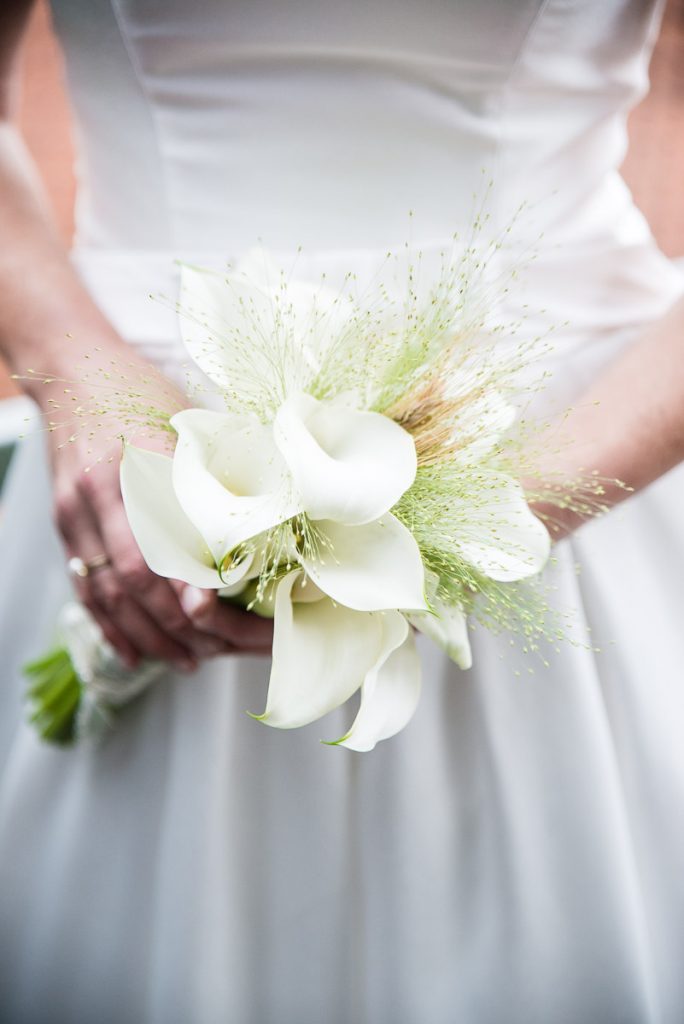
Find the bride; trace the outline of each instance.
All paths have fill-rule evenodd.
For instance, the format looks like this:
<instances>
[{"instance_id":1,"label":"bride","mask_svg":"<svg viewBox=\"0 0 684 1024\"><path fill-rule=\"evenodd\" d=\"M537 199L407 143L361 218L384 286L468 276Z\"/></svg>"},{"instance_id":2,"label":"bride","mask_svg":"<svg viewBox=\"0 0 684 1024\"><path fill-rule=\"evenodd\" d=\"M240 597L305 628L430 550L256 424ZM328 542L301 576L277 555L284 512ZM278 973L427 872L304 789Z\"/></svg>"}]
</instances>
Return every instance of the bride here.
<instances>
[{"instance_id":1,"label":"bride","mask_svg":"<svg viewBox=\"0 0 684 1024\"><path fill-rule=\"evenodd\" d=\"M644 0L489 0L254 3L211 0L52 0L80 140L76 243L70 256L61 248L31 162L11 122L14 64L32 0L10 0L0 16L0 276L0 350L17 374L33 367L69 379L89 353L178 379L183 359L174 316L147 293L177 294L176 258L203 263L236 259L260 239L289 264L298 245L313 277L365 270L406 240L410 208L412 242L431 252L467 225L484 166L493 174L491 231L501 230L522 199L533 205L539 256L501 303L501 318L532 335L557 324L550 393L558 410L574 402L566 427L573 439L549 469L595 468L640 492L601 521L581 527L567 515L553 573L559 607L571 607L597 647L566 644L545 671L502 639L475 633L474 669L462 674L426 641L422 646L425 686L419 710L407 731L365 756L319 746L317 725L288 734L265 728L243 714L263 702L271 634L265 619L218 604L213 594L159 579L148 570L130 534L119 493L116 445L86 474L93 457L83 437L57 451L61 435L33 432L15 461L0 533L0 707L0 1019L8 1024L221 1024L236 1022L375 1024L675 1024L684 1018L683 730L682 527L684 436L684 283L658 251L617 172L625 151L625 114L641 93L661 8ZM23 718L21 664L45 647L71 584L128 665L148 655L168 662L168 672L101 745L61 751L39 741ZM26 386L44 413L64 385ZM68 581L68 558L82 559L88 574ZM343 710L330 725L329 736L344 733Z\"/></svg>"}]
</instances>

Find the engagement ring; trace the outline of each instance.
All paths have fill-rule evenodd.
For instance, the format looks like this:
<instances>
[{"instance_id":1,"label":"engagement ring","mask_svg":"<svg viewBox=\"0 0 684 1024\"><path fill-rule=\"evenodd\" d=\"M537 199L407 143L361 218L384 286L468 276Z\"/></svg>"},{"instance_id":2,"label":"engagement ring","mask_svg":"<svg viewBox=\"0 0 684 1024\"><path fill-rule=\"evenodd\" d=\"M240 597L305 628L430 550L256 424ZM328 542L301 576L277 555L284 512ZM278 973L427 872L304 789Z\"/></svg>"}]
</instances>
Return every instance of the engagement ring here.
<instances>
[{"instance_id":1,"label":"engagement ring","mask_svg":"<svg viewBox=\"0 0 684 1024\"><path fill-rule=\"evenodd\" d=\"M68 560L68 569L71 574L80 578L85 578L92 572L100 568L110 565L110 559L106 554L102 553L85 562L81 557L74 557Z\"/></svg>"}]
</instances>

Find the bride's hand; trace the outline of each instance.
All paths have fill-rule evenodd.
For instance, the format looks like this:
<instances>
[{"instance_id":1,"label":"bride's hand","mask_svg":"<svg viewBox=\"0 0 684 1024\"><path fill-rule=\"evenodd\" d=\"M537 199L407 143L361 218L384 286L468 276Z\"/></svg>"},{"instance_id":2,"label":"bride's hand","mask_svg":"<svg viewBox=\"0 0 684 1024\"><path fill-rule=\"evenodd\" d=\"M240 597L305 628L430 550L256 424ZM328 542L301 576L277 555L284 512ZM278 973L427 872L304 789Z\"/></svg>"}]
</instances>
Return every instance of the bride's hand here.
<instances>
[{"instance_id":1,"label":"bride's hand","mask_svg":"<svg viewBox=\"0 0 684 1024\"><path fill-rule=\"evenodd\" d=\"M118 427L114 421L101 431L102 436L88 437L88 430L64 444L69 428L58 428L49 433L54 481L54 517L69 558L77 558L86 563L106 555L107 564L91 569L85 577L74 576L79 598L94 616L105 636L127 664L132 667L143 657L163 660L189 672L201 658L224 653L269 653L272 639L272 622L219 601L214 591L201 591L157 576L147 566L134 539L126 517L119 484L120 441L116 439ZM165 450L164 437L155 437L148 432L135 443L156 450Z\"/></svg>"}]
</instances>

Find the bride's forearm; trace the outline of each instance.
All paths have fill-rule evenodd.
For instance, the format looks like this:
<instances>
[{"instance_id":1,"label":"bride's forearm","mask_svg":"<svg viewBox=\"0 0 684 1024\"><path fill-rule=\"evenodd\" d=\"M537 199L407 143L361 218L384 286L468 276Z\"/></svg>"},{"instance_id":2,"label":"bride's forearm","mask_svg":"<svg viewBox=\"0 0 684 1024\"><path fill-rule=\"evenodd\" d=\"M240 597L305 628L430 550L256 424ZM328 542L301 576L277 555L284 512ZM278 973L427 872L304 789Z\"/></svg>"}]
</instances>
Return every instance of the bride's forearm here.
<instances>
[{"instance_id":1,"label":"bride's forearm","mask_svg":"<svg viewBox=\"0 0 684 1024\"><path fill-rule=\"evenodd\" d=\"M128 350L90 297L71 265L66 250L59 237L36 170L18 133L7 121L0 124L0 306L0 353L15 374L25 376L29 367L41 372L66 374L95 345ZM41 402L47 393L44 386L30 380L21 382L26 391Z\"/></svg>"},{"instance_id":2,"label":"bride's forearm","mask_svg":"<svg viewBox=\"0 0 684 1024\"><path fill-rule=\"evenodd\" d=\"M68 557L88 560L105 556L106 564L96 573L74 580L78 595L98 623L105 637L130 667L142 658L168 661L188 670L201 658L233 652L268 653L273 625L249 612L219 604L215 591L202 592L189 614L182 608L179 592L166 580L155 575L145 564L128 525L120 491L118 421L115 415L110 427L94 438L92 429L77 429L64 445L64 430L48 431L45 436L52 455L54 518ZM0 353L23 380L23 386L62 427L70 423L62 380L43 384L44 377L79 378L84 358L90 359L97 349L100 356L87 365L95 371L97 362L125 361L126 366L138 366L148 382L151 405L166 408L170 387L161 375L150 377L151 367L117 335L83 287L56 232L35 171L18 134L5 122L0 126ZM146 435L139 442L155 447L155 437ZM37 370L33 381L28 370Z\"/></svg>"},{"instance_id":3,"label":"bride's forearm","mask_svg":"<svg viewBox=\"0 0 684 1024\"><path fill-rule=\"evenodd\" d=\"M581 395L560 426L546 440L547 455L540 466L541 476L572 479L595 472L605 481L604 504L611 506L640 490L684 460L684 300L679 300L669 312L602 372L588 391ZM582 523L582 517L567 511L554 511L553 519L561 521L561 532L569 532Z\"/></svg>"}]
</instances>

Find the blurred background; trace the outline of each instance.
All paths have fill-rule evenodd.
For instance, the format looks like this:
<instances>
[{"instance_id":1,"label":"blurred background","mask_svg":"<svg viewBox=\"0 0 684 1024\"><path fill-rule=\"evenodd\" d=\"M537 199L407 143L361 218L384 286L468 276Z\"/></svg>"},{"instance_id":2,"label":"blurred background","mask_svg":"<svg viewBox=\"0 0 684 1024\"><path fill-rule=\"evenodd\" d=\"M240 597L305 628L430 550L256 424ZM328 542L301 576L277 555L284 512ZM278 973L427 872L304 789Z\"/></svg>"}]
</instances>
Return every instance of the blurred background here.
<instances>
[{"instance_id":1,"label":"blurred background","mask_svg":"<svg viewBox=\"0 0 684 1024\"><path fill-rule=\"evenodd\" d=\"M673 258L684 258L684 58L684 0L669 0L662 29L651 67L651 92L630 117L630 146L623 172L662 249ZM23 60L19 123L44 180L64 241L68 243L72 235L74 194L73 163L74 156L68 104L65 93L60 53L51 30L47 4L40 0L33 14ZM21 429L26 409L17 389L0 362L0 483L9 458L13 441Z\"/></svg>"}]
</instances>

